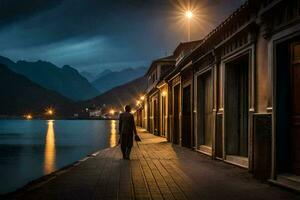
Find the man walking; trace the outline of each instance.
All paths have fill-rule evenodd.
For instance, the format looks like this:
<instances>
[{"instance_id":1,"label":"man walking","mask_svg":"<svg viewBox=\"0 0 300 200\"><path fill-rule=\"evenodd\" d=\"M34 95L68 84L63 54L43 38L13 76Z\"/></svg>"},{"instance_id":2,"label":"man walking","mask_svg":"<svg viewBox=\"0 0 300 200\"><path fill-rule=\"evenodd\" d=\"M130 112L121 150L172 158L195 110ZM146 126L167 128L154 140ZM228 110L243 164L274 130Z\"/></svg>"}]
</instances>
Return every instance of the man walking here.
<instances>
[{"instance_id":1,"label":"man walking","mask_svg":"<svg viewBox=\"0 0 300 200\"><path fill-rule=\"evenodd\" d=\"M137 135L137 133L133 115L129 112L131 112L131 107L128 105L126 105L125 108L125 112L120 114L119 119L119 129L121 148L123 156L123 159L129 159L132 146L133 146L133 134Z\"/></svg>"}]
</instances>

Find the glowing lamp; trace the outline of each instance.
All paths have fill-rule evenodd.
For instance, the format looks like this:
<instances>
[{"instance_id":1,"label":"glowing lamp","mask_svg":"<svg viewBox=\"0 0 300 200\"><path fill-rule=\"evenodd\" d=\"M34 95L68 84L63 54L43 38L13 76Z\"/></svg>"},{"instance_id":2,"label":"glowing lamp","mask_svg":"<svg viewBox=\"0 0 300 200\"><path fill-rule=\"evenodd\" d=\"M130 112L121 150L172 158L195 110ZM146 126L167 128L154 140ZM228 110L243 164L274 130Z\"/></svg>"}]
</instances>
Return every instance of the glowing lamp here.
<instances>
[{"instance_id":1,"label":"glowing lamp","mask_svg":"<svg viewBox=\"0 0 300 200\"><path fill-rule=\"evenodd\" d=\"M53 115L53 110L50 109L46 112L50 115Z\"/></svg>"},{"instance_id":2,"label":"glowing lamp","mask_svg":"<svg viewBox=\"0 0 300 200\"><path fill-rule=\"evenodd\" d=\"M193 15L192 11L189 10L185 12L185 16L189 19L190 19L194 16Z\"/></svg>"},{"instance_id":3,"label":"glowing lamp","mask_svg":"<svg viewBox=\"0 0 300 200\"><path fill-rule=\"evenodd\" d=\"M114 115L115 112L112 108L109 113L112 115Z\"/></svg>"}]
</instances>

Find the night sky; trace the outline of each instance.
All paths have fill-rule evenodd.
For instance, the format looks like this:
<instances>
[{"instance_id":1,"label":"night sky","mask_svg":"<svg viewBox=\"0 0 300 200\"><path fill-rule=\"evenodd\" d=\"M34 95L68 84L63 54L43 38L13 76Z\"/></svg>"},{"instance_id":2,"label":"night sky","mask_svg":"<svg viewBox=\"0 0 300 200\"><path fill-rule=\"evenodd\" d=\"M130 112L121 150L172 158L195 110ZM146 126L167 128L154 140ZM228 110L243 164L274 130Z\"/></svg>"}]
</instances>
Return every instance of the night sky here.
<instances>
[{"instance_id":1,"label":"night sky","mask_svg":"<svg viewBox=\"0 0 300 200\"><path fill-rule=\"evenodd\" d=\"M184 7L188 7L187 1L177 0L47 0L0 0L0 55L8 57L14 61L21 60L35 61L44 60L52 62L60 67L68 63L80 71L84 70L97 73L105 69L119 70L123 68L147 66L154 59L171 53L179 42L187 40L186 20L183 16ZM243 0L197 0L190 3L196 15L192 22L192 40L200 39L210 31L232 12L242 4Z\"/></svg>"}]
</instances>

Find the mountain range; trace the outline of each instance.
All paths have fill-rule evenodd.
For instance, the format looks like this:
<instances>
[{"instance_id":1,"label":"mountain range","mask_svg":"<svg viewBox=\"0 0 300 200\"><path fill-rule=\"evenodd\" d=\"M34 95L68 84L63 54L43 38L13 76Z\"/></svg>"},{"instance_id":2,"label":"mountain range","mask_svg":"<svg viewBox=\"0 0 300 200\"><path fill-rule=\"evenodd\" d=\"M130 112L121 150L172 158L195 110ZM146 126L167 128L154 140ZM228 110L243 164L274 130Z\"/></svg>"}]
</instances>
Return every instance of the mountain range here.
<instances>
[{"instance_id":1,"label":"mountain range","mask_svg":"<svg viewBox=\"0 0 300 200\"><path fill-rule=\"evenodd\" d=\"M14 72L4 65L0 64L0 90L1 94L0 103L0 115L23 115L27 113L36 114L40 114L44 113L46 108L50 107L54 108L58 116L71 116L74 112L77 106L73 101L52 90L46 89L28 79L24 76Z\"/></svg>"},{"instance_id":2,"label":"mountain range","mask_svg":"<svg viewBox=\"0 0 300 200\"><path fill-rule=\"evenodd\" d=\"M92 99L82 102L81 103L82 106L87 107L93 107L94 105L101 106L104 104L111 106L121 108L125 106L123 105L135 103L135 100L141 96L144 92L147 86L147 82L145 77L143 76L117 87L113 88L106 92Z\"/></svg>"},{"instance_id":3,"label":"mountain range","mask_svg":"<svg viewBox=\"0 0 300 200\"><path fill-rule=\"evenodd\" d=\"M147 69L146 67L141 67L137 68L129 68L119 71L104 70L102 73L98 74L95 80L90 83L101 93L103 93L113 88L114 87L118 86L133 80L144 75Z\"/></svg>"},{"instance_id":4,"label":"mountain range","mask_svg":"<svg viewBox=\"0 0 300 200\"><path fill-rule=\"evenodd\" d=\"M91 83L85 78L75 69L70 66L66 65L60 68L50 62L42 61L33 62L21 61L14 62L7 58L0 56L0 91L1 95L0 102L0 115L22 115L25 113L42 114L47 107L54 107L61 116L71 116L75 113L81 113L83 108L95 105L100 106L104 104L116 107L120 107L132 102L143 93L146 88L147 82L144 76L146 69L142 67L138 68L129 68L124 70L118 71L105 70L95 76L95 80ZM102 94L91 84L95 84L103 92Z\"/></svg>"},{"instance_id":5,"label":"mountain range","mask_svg":"<svg viewBox=\"0 0 300 200\"><path fill-rule=\"evenodd\" d=\"M109 74L112 73L113 73L113 71L109 69L106 69L104 70L98 74L93 73L86 71L81 71L80 74L84 77L90 82L92 82L98 78Z\"/></svg>"},{"instance_id":6,"label":"mountain range","mask_svg":"<svg viewBox=\"0 0 300 200\"><path fill-rule=\"evenodd\" d=\"M56 91L62 95L76 101L89 99L98 95L99 93L91 84L87 79L80 75L78 71L70 66L66 65L60 68L50 62L42 61L33 62L21 61L14 62L8 58L0 56L0 63L6 65L8 68L17 73L23 75L32 81L47 89Z\"/></svg>"}]
</instances>

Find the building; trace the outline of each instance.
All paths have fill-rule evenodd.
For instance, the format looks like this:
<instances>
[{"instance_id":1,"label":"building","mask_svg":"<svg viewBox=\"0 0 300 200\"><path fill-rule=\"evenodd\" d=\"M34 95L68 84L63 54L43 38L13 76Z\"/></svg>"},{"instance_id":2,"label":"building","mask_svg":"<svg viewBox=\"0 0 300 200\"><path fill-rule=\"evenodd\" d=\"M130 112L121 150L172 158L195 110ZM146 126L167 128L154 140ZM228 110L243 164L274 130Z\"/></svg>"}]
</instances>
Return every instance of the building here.
<instances>
[{"instance_id":1,"label":"building","mask_svg":"<svg viewBox=\"0 0 300 200\"><path fill-rule=\"evenodd\" d=\"M89 112L89 117L94 118L101 117L102 113L101 109L99 108L95 108L97 109L90 109Z\"/></svg>"},{"instance_id":2,"label":"building","mask_svg":"<svg viewBox=\"0 0 300 200\"><path fill-rule=\"evenodd\" d=\"M143 108L145 123L143 124L150 132L166 137L173 143L188 147L212 157L247 169L258 178L267 179L274 183L300 190L300 26L300 1L272 0L248 0L202 40L189 43L182 43L177 47L172 56L154 61L147 72L148 80L148 86ZM166 66L167 70L163 74L162 66Z\"/></svg>"},{"instance_id":3,"label":"building","mask_svg":"<svg viewBox=\"0 0 300 200\"><path fill-rule=\"evenodd\" d=\"M161 136L166 137L167 125L167 106L166 95L167 93L164 88L164 84L162 84L163 78L173 69L175 64L175 60L173 56L169 56L167 57L161 58L154 61L152 63L146 74L148 82L146 93L147 93L146 101L147 103L147 111L148 127L147 127L150 132Z\"/></svg>"}]
</instances>

